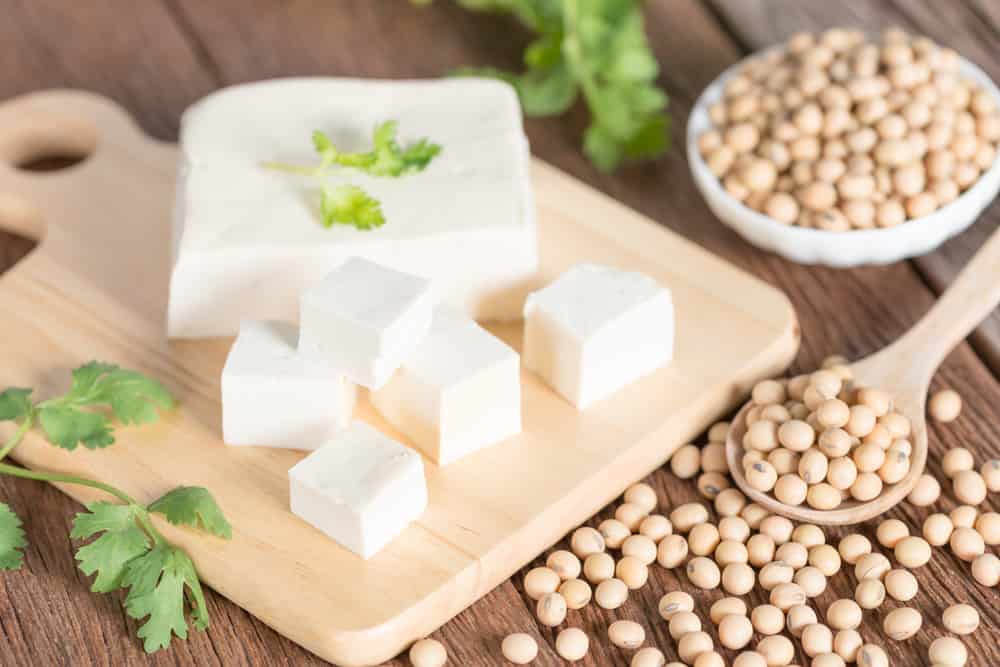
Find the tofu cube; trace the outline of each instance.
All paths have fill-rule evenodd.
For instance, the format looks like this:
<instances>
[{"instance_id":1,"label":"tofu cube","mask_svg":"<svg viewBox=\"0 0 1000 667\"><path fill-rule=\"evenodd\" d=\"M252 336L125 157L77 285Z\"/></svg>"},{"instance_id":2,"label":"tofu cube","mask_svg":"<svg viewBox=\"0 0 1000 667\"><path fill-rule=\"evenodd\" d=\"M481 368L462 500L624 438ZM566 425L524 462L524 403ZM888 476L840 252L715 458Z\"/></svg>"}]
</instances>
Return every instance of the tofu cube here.
<instances>
[{"instance_id":1,"label":"tofu cube","mask_svg":"<svg viewBox=\"0 0 1000 667\"><path fill-rule=\"evenodd\" d=\"M487 78L453 77L409 81L313 77L271 80L232 86L212 93L184 112L180 133L180 163L173 221L172 270L167 318L168 337L192 338L235 335L241 319L296 321L300 294L349 257L359 257L430 279L437 300L455 305L477 320L518 320L538 269L538 254L530 153L516 91L507 83ZM399 121L399 141L404 147L424 137L442 147L441 153L422 171L399 178L384 178L351 169L350 180L380 202L387 222L377 229L361 230L345 223L326 228L320 223L320 188L315 178L262 168L267 161L310 166L319 162L310 135L322 129L342 151L371 151L373 127L387 120Z\"/></svg>"},{"instance_id":2,"label":"tofu cube","mask_svg":"<svg viewBox=\"0 0 1000 667\"><path fill-rule=\"evenodd\" d=\"M253 445L310 450L315 449L337 432L350 424L356 400L356 387L341 374L320 368L304 360L297 352L298 327L280 322L244 321L222 371L221 388L223 411L223 440L230 445Z\"/></svg>"},{"instance_id":3,"label":"tofu cube","mask_svg":"<svg viewBox=\"0 0 1000 667\"><path fill-rule=\"evenodd\" d=\"M299 348L304 357L344 373L350 380L370 389L380 388L410 355L425 336L430 326L433 304L429 282L425 279L387 268L361 258L351 258L302 295L300 316L301 334Z\"/></svg>"},{"instance_id":4,"label":"tofu cube","mask_svg":"<svg viewBox=\"0 0 1000 667\"><path fill-rule=\"evenodd\" d=\"M327 443L303 459L289 470L290 505L292 512L348 549L365 559L372 557L422 514L427 504L427 490L422 460L417 453L360 421L355 421L349 428L337 434Z\"/></svg>"},{"instance_id":5,"label":"tofu cube","mask_svg":"<svg viewBox=\"0 0 1000 667\"><path fill-rule=\"evenodd\" d=\"M373 404L386 419L409 438L427 456L440 465L446 465L478 450L511 437L521 431L520 355L458 310L448 306L437 306L434 311L430 332L413 354L385 386L371 394Z\"/></svg>"},{"instance_id":6,"label":"tofu cube","mask_svg":"<svg viewBox=\"0 0 1000 667\"><path fill-rule=\"evenodd\" d=\"M525 366L539 375L564 398L582 410L671 361L673 355L674 315L670 292L646 275L593 264L580 264L570 269L548 286L530 295L525 306L525 331L523 354Z\"/></svg>"}]
</instances>

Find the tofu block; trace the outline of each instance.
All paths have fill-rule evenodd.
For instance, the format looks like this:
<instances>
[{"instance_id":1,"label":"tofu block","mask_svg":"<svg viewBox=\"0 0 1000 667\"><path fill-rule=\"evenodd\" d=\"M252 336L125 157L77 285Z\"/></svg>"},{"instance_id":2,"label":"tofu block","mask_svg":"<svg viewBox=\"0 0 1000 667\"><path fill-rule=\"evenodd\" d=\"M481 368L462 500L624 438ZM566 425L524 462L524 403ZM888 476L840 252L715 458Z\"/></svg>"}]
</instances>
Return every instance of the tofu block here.
<instances>
[{"instance_id":1,"label":"tofu block","mask_svg":"<svg viewBox=\"0 0 1000 667\"><path fill-rule=\"evenodd\" d=\"M504 82L464 77L438 80L388 81L323 78L282 79L229 87L208 96L184 112L180 134L181 156L173 223L173 259L168 314L168 335L174 339L234 335L242 318L297 322L298 295L352 255L431 280L436 300L451 303L476 319L518 320L538 264L535 213L529 172L530 155L515 91ZM370 150L372 130L377 123L391 119L399 122L399 142L404 145L425 136L443 149L424 171L399 178L379 178L349 169L338 175L380 200L387 223L368 232L343 224L324 229L319 222L319 188L314 178L264 169L261 164L270 161L313 166L319 161L311 140L312 131L323 130L343 151Z\"/></svg>"},{"instance_id":2,"label":"tofu block","mask_svg":"<svg viewBox=\"0 0 1000 667\"><path fill-rule=\"evenodd\" d=\"M305 360L297 353L298 327L280 322L245 321L225 363L221 381L223 413L223 440L230 445L251 445L310 450L315 449L350 423L356 400L356 386L339 373L331 372Z\"/></svg>"},{"instance_id":3,"label":"tofu block","mask_svg":"<svg viewBox=\"0 0 1000 667\"><path fill-rule=\"evenodd\" d=\"M525 307L525 331L523 354L525 366L539 375L564 398L582 410L672 361L674 339L674 313L670 292L651 278L642 274L591 264L579 264L566 272L548 286L528 296Z\"/></svg>"},{"instance_id":4,"label":"tofu block","mask_svg":"<svg viewBox=\"0 0 1000 667\"><path fill-rule=\"evenodd\" d=\"M427 456L440 465L446 465L476 451L511 437L521 431L521 404L519 354L459 311L449 306L438 306L434 311L430 332L411 356L385 386L371 395L374 406L390 423L406 435Z\"/></svg>"},{"instance_id":5,"label":"tofu block","mask_svg":"<svg viewBox=\"0 0 1000 667\"><path fill-rule=\"evenodd\" d=\"M305 291L301 298L299 351L305 358L343 373L352 381L371 389L380 388L418 346L430 328L433 308L433 297L427 280L384 267L360 258L350 258L318 284Z\"/></svg>"},{"instance_id":6,"label":"tofu block","mask_svg":"<svg viewBox=\"0 0 1000 667\"><path fill-rule=\"evenodd\" d=\"M355 421L349 428L339 433L323 446L307 456L289 470L290 505L292 512L364 559L370 558L401 533L408 525L422 514L427 504L427 490L422 460L417 453L360 421Z\"/></svg>"}]
</instances>

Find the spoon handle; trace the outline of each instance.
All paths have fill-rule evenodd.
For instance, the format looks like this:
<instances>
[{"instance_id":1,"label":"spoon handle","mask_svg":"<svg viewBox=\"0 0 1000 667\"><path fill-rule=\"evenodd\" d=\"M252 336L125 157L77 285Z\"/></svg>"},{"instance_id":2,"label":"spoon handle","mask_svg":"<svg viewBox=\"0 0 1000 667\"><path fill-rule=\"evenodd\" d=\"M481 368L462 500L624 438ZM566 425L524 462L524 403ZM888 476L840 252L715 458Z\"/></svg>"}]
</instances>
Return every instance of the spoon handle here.
<instances>
[{"instance_id":1,"label":"spoon handle","mask_svg":"<svg viewBox=\"0 0 1000 667\"><path fill-rule=\"evenodd\" d=\"M890 347L895 355L906 355L910 363L920 368L929 378L952 349L966 337L1000 302L1000 227L990 237L959 274L952 284L918 323L895 344Z\"/></svg>"}]
</instances>

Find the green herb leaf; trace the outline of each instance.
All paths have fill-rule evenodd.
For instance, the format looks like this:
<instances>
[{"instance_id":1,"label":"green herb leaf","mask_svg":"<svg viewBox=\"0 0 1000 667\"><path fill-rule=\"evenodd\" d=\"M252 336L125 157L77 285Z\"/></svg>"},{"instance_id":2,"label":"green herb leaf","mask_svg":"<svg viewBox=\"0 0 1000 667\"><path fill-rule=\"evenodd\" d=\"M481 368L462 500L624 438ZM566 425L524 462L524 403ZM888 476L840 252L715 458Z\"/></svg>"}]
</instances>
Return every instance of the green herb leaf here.
<instances>
[{"instance_id":1,"label":"green herb leaf","mask_svg":"<svg viewBox=\"0 0 1000 667\"><path fill-rule=\"evenodd\" d=\"M168 646L174 636L187 638L186 609L196 629L205 629L209 626L208 609L195 567L186 553L170 544L150 520L149 511L162 512L171 523L190 526L228 538L232 528L207 490L199 487L179 487L145 508L113 486L79 476L20 469L4 464L2 473L31 479L81 485L105 491L125 503L94 502L74 518L71 538L93 540L76 550L77 565L87 576L94 575L91 591L106 592L128 587L125 605L128 615L144 621L138 632L148 653ZM159 383L136 372L93 361L73 371L71 388L65 395L31 406L31 390L12 388L0 393L0 419L26 418L16 436L3 447L7 452L18 445L37 415L39 425L53 443L67 449L106 446L114 441L108 412L124 423L141 423L158 418L157 409L173 406L173 399ZM25 537L20 520L8 506L0 502L0 569L16 569L22 567Z\"/></svg>"},{"instance_id":2,"label":"green herb leaf","mask_svg":"<svg viewBox=\"0 0 1000 667\"><path fill-rule=\"evenodd\" d=\"M71 451L81 444L92 449L105 447L114 443L111 420L102 413L92 411L85 408L109 408L114 417L126 425L152 422L159 418L158 409L168 409L174 406L174 399L160 383L138 372L121 368L113 364L90 362L73 371L71 388L65 395L39 404L39 421L50 442Z\"/></svg>"},{"instance_id":3,"label":"green herb leaf","mask_svg":"<svg viewBox=\"0 0 1000 667\"><path fill-rule=\"evenodd\" d=\"M636 159L640 160L649 159L663 154L669 149L670 127L670 116L661 114L648 117L646 122L630 139L625 148L626 156L630 159Z\"/></svg>"},{"instance_id":4,"label":"green herb leaf","mask_svg":"<svg viewBox=\"0 0 1000 667\"><path fill-rule=\"evenodd\" d=\"M627 159L651 159L663 154L669 146L669 118L665 113L668 97L655 83L660 70L647 39L640 0L459 0L459 4L471 9L510 12L539 34L539 38L529 46L524 55L526 70L520 75L489 68L461 69L460 74L494 77L509 82L517 91L525 113L532 116L546 116L565 113L581 94L590 110L592 122L584 137L584 151L601 170L612 171Z\"/></svg>"},{"instance_id":5,"label":"green herb leaf","mask_svg":"<svg viewBox=\"0 0 1000 667\"><path fill-rule=\"evenodd\" d=\"M321 218L323 226L330 227L335 224L341 224L352 225L361 230L369 230L382 226L385 222L380 202L370 196L363 190L357 186L344 184L334 187L327 186L322 189L320 207Z\"/></svg>"},{"instance_id":6,"label":"green herb leaf","mask_svg":"<svg viewBox=\"0 0 1000 667\"><path fill-rule=\"evenodd\" d=\"M20 519L7 504L0 503L0 570L13 570L20 569L23 564L23 548L27 546L27 543Z\"/></svg>"},{"instance_id":7,"label":"green herb leaf","mask_svg":"<svg viewBox=\"0 0 1000 667\"><path fill-rule=\"evenodd\" d=\"M161 543L142 555L128 562L122 580L122 585L130 588L125 603L127 613L134 619L140 620L149 617L138 630L138 637L144 640L144 650L149 654L169 646L173 635L186 640L187 634L186 606L190 607L191 619L196 629L205 630L209 624L207 605L194 565L184 552L170 545Z\"/></svg>"},{"instance_id":8,"label":"green herb leaf","mask_svg":"<svg viewBox=\"0 0 1000 667\"><path fill-rule=\"evenodd\" d=\"M458 68L450 73L454 76L475 76L502 80L514 87L517 92L522 108L527 115L541 117L559 115L569 110L575 102L578 96L579 89L575 79L563 63L543 69L531 69L521 75L506 71L488 67L468 67Z\"/></svg>"},{"instance_id":9,"label":"green herb leaf","mask_svg":"<svg viewBox=\"0 0 1000 667\"><path fill-rule=\"evenodd\" d=\"M363 170L371 175L382 177L398 177L411 173L422 171L441 151L441 147L424 138L402 149L397 140L398 122L391 120L377 124L373 133L374 161Z\"/></svg>"},{"instance_id":10,"label":"green herb leaf","mask_svg":"<svg viewBox=\"0 0 1000 667\"><path fill-rule=\"evenodd\" d=\"M317 175L322 177L328 167L335 165L357 169L372 176L394 178L421 171L440 153L441 147L425 138L420 139L403 149L397 141L398 123L392 119L376 125L373 132L373 150L365 152L340 152L325 133L318 131L313 132L313 143L322 160Z\"/></svg>"},{"instance_id":11,"label":"green herb leaf","mask_svg":"<svg viewBox=\"0 0 1000 667\"><path fill-rule=\"evenodd\" d=\"M18 387L12 387L0 393L0 421L6 421L10 419L19 419L28 415L31 411L31 390Z\"/></svg>"},{"instance_id":12,"label":"green herb leaf","mask_svg":"<svg viewBox=\"0 0 1000 667\"><path fill-rule=\"evenodd\" d=\"M205 531L229 540L232 535L232 529L215 500L207 489L200 487L177 487L148 506L149 511L162 513L171 524L187 526Z\"/></svg>"},{"instance_id":13,"label":"green herb leaf","mask_svg":"<svg viewBox=\"0 0 1000 667\"><path fill-rule=\"evenodd\" d=\"M321 131L317 130L313 132L312 137L313 143L315 148L318 153L323 154L333 148L333 144L328 135Z\"/></svg>"},{"instance_id":14,"label":"green herb leaf","mask_svg":"<svg viewBox=\"0 0 1000 667\"><path fill-rule=\"evenodd\" d=\"M105 448L115 442L110 420L100 413L88 412L69 406L56 405L39 409L39 422L47 438L52 444L68 450L74 450L80 443L89 449Z\"/></svg>"},{"instance_id":15,"label":"green herb leaf","mask_svg":"<svg viewBox=\"0 0 1000 667\"><path fill-rule=\"evenodd\" d=\"M341 153L333 144L328 135L318 130L313 132L313 145L321 157L321 164L315 171L314 175L322 177L327 169L334 165L349 167L366 168L371 165L374 160L374 154L370 152Z\"/></svg>"},{"instance_id":16,"label":"green herb leaf","mask_svg":"<svg viewBox=\"0 0 1000 667\"><path fill-rule=\"evenodd\" d=\"M385 222L380 203L358 187L350 184L328 185L325 181L329 169L334 166L354 168L374 177L399 177L424 170L441 151L441 146L422 138L402 148L397 140L398 122L391 120L376 124L373 133L373 150L360 152L340 152L326 133L318 130L313 132L312 142L321 159L320 166L313 168L274 162L263 163L263 167L278 171L313 176L321 181L320 206L321 225L328 228L336 224L352 225L361 230L370 230L382 226Z\"/></svg>"},{"instance_id":17,"label":"green herb leaf","mask_svg":"<svg viewBox=\"0 0 1000 667\"><path fill-rule=\"evenodd\" d=\"M0 393L0 421L13 420L26 416L31 412L32 406L31 400L32 390L28 389L12 387Z\"/></svg>"},{"instance_id":18,"label":"green herb leaf","mask_svg":"<svg viewBox=\"0 0 1000 667\"><path fill-rule=\"evenodd\" d=\"M122 369L115 365L91 362L73 372L73 385L70 391L65 397L68 401L78 405L110 405L115 417L125 425L153 422L159 418L158 409L168 410L174 406L174 399L170 394L159 382L136 371Z\"/></svg>"},{"instance_id":19,"label":"green herb leaf","mask_svg":"<svg viewBox=\"0 0 1000 667\"><path fill-rule=\"evenodd\" d=\"M139 508L132 505L119 505L101 501L87 504L87 513L76 514L70 536L77 539L85 539L99 533L104 533L92 542L78 549L76 555L80 570L89 576L98 573L90 589L94 592L108 593L121 587L124 572L129 561L146 553L150 548L150 542L146 534L136 523Z\"/></svg>"},{"instance_id":20,"label":"green herb leaf","mask_svg":"<svg viewBox=\"0 0 1000 667\"><path fill-rule=\"evenodd\" d=\"M608 172L612 171L620 164L624 157L624 152L621 140L608 130L605 125L594 123L587 128L584 137L584 152L588 157L600 170Z\"/></svg>"}]
</instances>

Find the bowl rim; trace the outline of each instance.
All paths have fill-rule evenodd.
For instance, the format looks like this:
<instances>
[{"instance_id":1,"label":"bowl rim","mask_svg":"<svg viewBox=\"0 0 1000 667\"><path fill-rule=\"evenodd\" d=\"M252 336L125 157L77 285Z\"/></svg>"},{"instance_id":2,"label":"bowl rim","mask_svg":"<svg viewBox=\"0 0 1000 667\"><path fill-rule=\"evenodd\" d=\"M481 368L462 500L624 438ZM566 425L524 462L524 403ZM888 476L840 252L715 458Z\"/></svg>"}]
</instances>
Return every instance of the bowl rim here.
<instances>
[{"instance_id":1,"label":"bowl rim","mask_svg":"<svg viewBox=\"0 0 1000 667\"><path fill-rule=\"evenodd\" d=\"M988 192L992 178L1000 179L1000 147L994 158L992 165L981 173L975 184L952 201L926 216L905 221L893 227L834 231L803 227L795 224L784 224L751 208L725 190L720 179L709 169L697 146L697 138L707 128L714 128L707 114L707 107L720 98L724 84L749 62L771 52L786 49L785 43L779 43L753 52L725 69L703 89L689 112L686 130L686 146L689 164L701 186L709 190L704 196L720 197L736 206L744 224L751 224L769 232L799 237L803 240L826 241L833 239L866 242L884 241L888 237L905 233L918 234L924 230L942 231L942 218L958 227L951 232L956 233L976 221L978 214L966 222L956 225L954 216L974 194L981 194L992 200ZM959 54L959 74L971 78L991 94L1000 110L1000 89L984 70Z\"/></svg>"}]
</instances>

